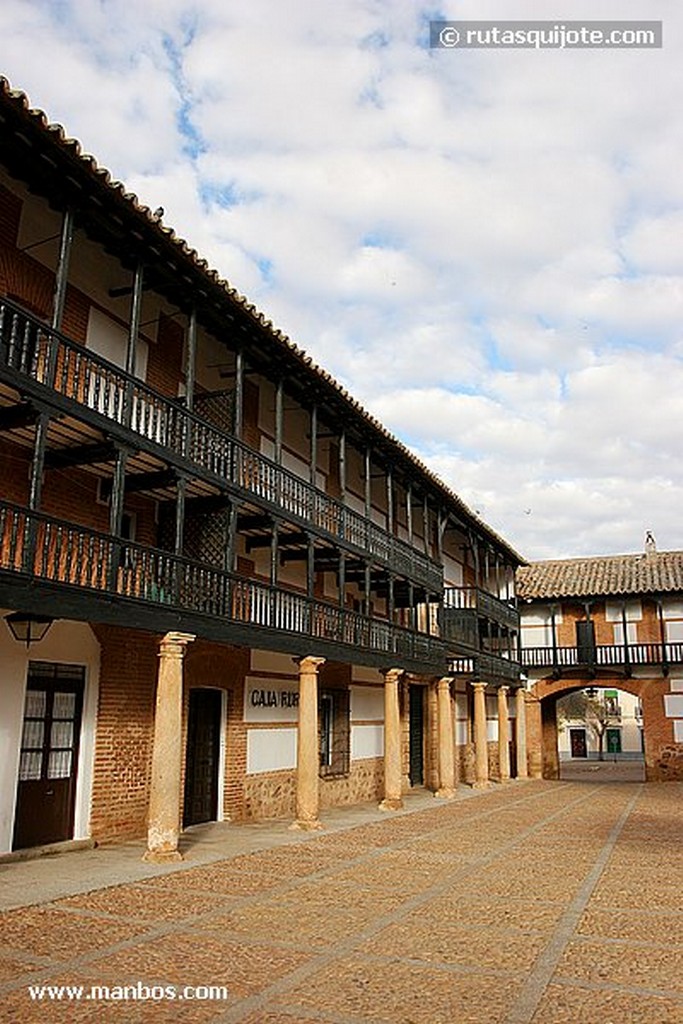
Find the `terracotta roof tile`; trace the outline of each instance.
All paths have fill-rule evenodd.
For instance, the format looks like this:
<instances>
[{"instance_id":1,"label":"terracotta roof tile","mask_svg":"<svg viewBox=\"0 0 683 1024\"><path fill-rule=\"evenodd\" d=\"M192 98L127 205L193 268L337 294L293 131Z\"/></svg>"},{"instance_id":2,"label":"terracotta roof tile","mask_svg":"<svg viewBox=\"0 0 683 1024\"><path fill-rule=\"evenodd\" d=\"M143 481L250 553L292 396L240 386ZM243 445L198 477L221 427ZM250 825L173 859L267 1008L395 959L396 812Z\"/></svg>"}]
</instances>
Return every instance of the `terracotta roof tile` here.
<instances>
[{"instance_id":1,"label":"terracotta roof tile","mask_svg":"<svg viewBox=\"0 0 683 1024\"><path fill-rule=\"evenodd\" d=\"M531 563L518 569L516 576L516 592L519 599L525 601L566 597L615 596L683 592L683 551L672 551L543 561Z\"/></svg>"}]
</instances>

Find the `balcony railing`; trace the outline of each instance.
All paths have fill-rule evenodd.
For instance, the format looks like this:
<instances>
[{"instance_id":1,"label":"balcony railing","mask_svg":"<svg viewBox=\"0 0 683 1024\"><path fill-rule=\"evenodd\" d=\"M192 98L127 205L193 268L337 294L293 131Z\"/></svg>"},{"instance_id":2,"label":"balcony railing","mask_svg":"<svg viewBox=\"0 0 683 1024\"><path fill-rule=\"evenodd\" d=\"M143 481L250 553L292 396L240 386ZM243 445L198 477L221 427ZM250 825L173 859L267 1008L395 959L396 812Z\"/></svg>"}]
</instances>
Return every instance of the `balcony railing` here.
<instances>
[{"instance_id":1,"label":"balcony railing","mask_svg":"<svg viewBox=\"0 0 683 1024\"><path fill-rule=\"evenodd\" d=\"M480 653L471 656L449 659L449 671L458 675L462 674L485 682L498 683L518 683L520 678L520 666L518 662L488 653Z\"/></svg>"},{"instance_id":2,"label":"balcony railing","mask_svg":"<svg viewBox=\"0 0 683 1024\"><path fill-rule=\"evenodd\" d=\"M444 600L443 604L446 621L464 621L465 616L485 618L515 633L519 630L519 613L514 604L500 599L479 587L461 586L459 587L446 587L444 591ZM459 618L456 613L464 613L463 617Z\"/></svg>"},{"instance_id":3,"label":"balcony railing","mask_svg":"<svg viewBox=\"0 0 683 1024\"><path fill-rule=\"evenodd\" d=\"M263 628L400 659L406 658L441 667L445 664L445 646L439 638L414 632L389 622L364 616L358 612L276 587L170 553L117 538L0 501L0 570L41 581L80 589L99 597L124 599L220 620L227 626L236 624Z\"/></svg>"},{"instance_id":4,"label":"balcony railing","mask_svg":"<svg viewBox=\"0 0 683 1024\"><path fill-rule=\"evenodd\" d=\"M556 669L613 667L625 670L632 666L667 665L683 663L683 642L669 642L665 643L638 643L603 645L595 645L588 654L584 647L523 647L521 657L523 667L527 669L540 668Z\"/></svg>"},{"instance_id":5,"label":"balcony railing","mask_svg":"<svg viewBox=\"0 0 683 1024\"><path fill-rule=\"evenodd\" d=\"M56 331L3 298L0 302L0 365L53 391L179 457L216 476L255 500L275 506L282 514L289 515L351 546L436 594L443 592L443 567L424 554L258 452L189 411L181 402L161 395L135 377Z\"/></svg>"}]
</instances>

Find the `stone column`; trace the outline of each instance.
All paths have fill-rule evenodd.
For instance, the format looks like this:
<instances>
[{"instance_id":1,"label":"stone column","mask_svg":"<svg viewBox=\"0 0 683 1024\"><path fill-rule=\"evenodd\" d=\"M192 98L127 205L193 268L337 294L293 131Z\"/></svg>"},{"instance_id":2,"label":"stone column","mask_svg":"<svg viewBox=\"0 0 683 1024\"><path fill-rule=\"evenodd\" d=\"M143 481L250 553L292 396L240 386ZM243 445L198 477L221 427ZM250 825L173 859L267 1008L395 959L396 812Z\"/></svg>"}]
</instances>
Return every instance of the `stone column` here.
<instances>
[{"instance_id":1,"label":"stone column","mask_svg":"<svg viewBox=\"0 0 683 1024\"><path fill-rule=\"evenodd\" d=\"M526 699L527 752L529 776L535 779L543 778L542 763L542 734L541 701L530 690Z\"/></svg>"},{"instance_id":2,"label":"stone column","mask_svg":"<svg viewBox=\"0 0 683 1024\"><path fill-rule=\"evenodd\" d=\"M403 794L410 792L411 788L410 775L410 709L409 682L408 677L404 674L399 682L399 704L401 747L401 769L402 775L401 790Z\"/></svg>"},{"instance_id":3,"label":"stone column","mask_svg":"<svg viewBox=\"0 0 683 1024\"><path fill-rule=\"evenodd\" d=\"M484 789L489 787L489 770L486 701L485 697L486 683L481 681L475 681L471 683L474 691L474 734L475 756L475 781L472 788Z\"/></svg>"},{"instance_id":4,"label":"stone column","mask_svg":"<svg viewBox=\"0 0 683 1024\"><path fill-rule=\"evenodd\" d=\"M403 807L402 794L401 732L400 723L398 685L403 669L393 668L384 673L384 798L378 806L383 810L395 810Z\"/></svg>"},{"instance_id":5,"label":"stone column","mask_svg":"<svg viewBox=\"0 0 683 1024\"><path fill-rule=\"evenodd\" d=\"M181 813L183 665L187 644L195 639L194 635L169 631L159 644L159 663L153 743L148 825L148 845L143 860L158 863L183 860L178 848Z\"/></svg>"},{"instance_id":6,"label":"stone column","mask_svg":"<svg viewBox=\"0 0 683 1024\"><path fill-rule=\"evenodd\" d=\"M439 787L436 796L448 799L455 797L455 760L454 727L450 689L450 677L444 677L438 680L437 688L438 710L438 739Z\"/></svg>"},{"instance_id":7,"label":"stone column","mask_svg":"<svg viewBox=\"0 0 683 1024\"><path fill-rule=\"evenodd\" d=\"M499 686L497 691L498 707L498 742L499 764L499 778L501 783L508 783L510 779L509 732L508 686Z\"/></svg>"},{"instance_id":8,"label":"stone column","mask_svg":"<svg viewBox=\"0 0 683 1024\"><path fill-rule=\"evenodd\" d=\"M319 818L319 746L318 723L318 668L326 659L319 657L308 656L299 660L299 697L297 739L296 814L296 819L290 828L304 830L313 830L322 828Z\"/></svg>"},{"instance_id":9,"label":"stone column","mask_svg":"<svg viewBox=\"0 0 683 1024\"><path fill-rule=\"evenodd\" d=\"M426 740L426 748L425 783L426 787L436 794L440 787L439 722L439 712L437 682L431 680L426 688L426 715L427 719Z\"/></svg>"},{"instance_id":10,"label":"stone column","mask_svg":"<svg viewBox=\"0 0 683 1024\"><path fill-rule=\"evenodd\" d=\"M515 698L516 720L516 774L518 779L528 779L527 754L526 727L526 706L525 691L523 687L519 687L516 691Z\"/></svg>"}]
</instances>

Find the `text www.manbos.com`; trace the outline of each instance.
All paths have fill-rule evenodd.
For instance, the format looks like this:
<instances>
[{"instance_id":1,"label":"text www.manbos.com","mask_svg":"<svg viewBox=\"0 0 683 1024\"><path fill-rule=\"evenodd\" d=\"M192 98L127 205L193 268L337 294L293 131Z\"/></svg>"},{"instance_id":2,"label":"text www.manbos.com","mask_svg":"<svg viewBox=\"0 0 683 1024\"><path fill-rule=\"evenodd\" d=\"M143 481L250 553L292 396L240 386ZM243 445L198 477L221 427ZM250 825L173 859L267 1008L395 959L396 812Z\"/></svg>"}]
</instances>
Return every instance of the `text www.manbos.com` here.
<instances>
[{"instance_id":1,"label":"text www.manbos.com","mask_svg":"<svg viewBox=\"0 0 683 1024\"><path fill-rule=\"evenodd\" d=\"M139 981L130 985L95 985L91 986L69 985L28 985L29 998L33 1001L61 1001L65 1002L96 1001L198 1001L217 1001L229 999L229 989L225 986L204 985L190 986L160 985L146 985Z\"/></svg>"}]
</instances>

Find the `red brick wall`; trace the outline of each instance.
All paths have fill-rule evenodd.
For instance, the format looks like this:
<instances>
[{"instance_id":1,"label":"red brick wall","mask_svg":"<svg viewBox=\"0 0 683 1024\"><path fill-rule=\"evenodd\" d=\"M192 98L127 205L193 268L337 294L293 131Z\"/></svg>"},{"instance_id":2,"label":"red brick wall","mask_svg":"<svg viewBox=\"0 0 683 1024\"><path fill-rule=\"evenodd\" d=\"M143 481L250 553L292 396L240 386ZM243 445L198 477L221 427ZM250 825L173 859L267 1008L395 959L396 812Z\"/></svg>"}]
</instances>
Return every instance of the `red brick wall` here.
<instances>
[{"instance_id":1,"label":"red brick wall","mask_svg":"<svg viewBox=\"0 0 683 1024\"><path fill-rule=\"evenodd\" d=\"M184 328L178 321L162 314L160 318L156 345L150 343L147 370L147 383L163 394L174 398L178 397L178 389L182 376L182 366L184 335Z\"/></svg>"},{"instance_id":2,"label":"red brick wall","mask_svg":"<svg viewBox=\"0 0 683 1024\"><path fill-rule=\"evenodd\" d=\"M155 692L158 663L158 638L149 634L113 627L95 625L93 629L101 645L100 687L92 803L91 836L99 842L137 838L145 835L147 825Z\"/></svg>"}]
</instances>

